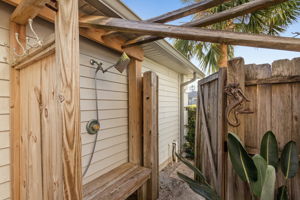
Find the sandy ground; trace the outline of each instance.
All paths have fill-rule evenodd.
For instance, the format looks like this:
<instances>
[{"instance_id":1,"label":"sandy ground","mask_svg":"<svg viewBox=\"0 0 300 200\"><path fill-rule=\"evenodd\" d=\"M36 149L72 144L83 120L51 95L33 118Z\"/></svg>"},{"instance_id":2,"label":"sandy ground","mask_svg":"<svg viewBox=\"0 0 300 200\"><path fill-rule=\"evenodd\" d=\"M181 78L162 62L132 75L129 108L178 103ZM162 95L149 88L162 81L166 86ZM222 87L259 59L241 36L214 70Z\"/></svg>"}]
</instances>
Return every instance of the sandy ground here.
<instances>
[{"instance_id":1,"label":"sandy ground","mask_svg":"<svg viewBox=\"0 0 300 200\"><path fill-rule=\"evenodd\" d=\"M184 164L180 163L176 163L171 165L170 165L160 172L160 196L158 200L205 200L197 194L192 191L187 184L180 179L177 175L177 171L178 171L188 176L193 177L193 172L184 165Z\"/></svg>"}]
</instances>

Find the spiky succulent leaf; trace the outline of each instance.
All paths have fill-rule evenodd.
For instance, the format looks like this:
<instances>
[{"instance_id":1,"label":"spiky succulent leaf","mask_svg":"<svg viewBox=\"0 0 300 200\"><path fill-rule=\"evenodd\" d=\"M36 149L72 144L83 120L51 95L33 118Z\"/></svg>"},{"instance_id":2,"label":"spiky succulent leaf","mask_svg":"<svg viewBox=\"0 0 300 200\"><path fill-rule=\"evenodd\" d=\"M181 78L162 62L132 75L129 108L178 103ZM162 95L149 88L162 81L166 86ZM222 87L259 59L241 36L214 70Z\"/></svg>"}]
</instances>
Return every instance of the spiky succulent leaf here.
<instances>
[{"instance_id":1,"label":"spiky succulent leaf","mask_svg":"<svg viewBox=\"0 0 300 200\"><path fill-rule=\"evenodd\" d=\"M203 197L208 200L220 200L220 198L216 192L216 191L212 189L209 185L201 184L187 176L179 172L177 172L178 176L189 185L192 190Z\"/></svg>"},{"instance_id":2,"label":"spiky succulent leaf","mask_svg":"<svg viewBox=\"0 0 300 200\"><path fill-rule=\"evenodd\" d=\"M299 166L298 150L297 147L296 142L292 141L290 141L285 145L283 150L282 153L280 161L281 163L281 169L286 179L294 177L297 174Z\"/></svg>"},{"instance_id":3,"label":"spiky succulent leaf","mask_svg":"<svg viewBox=\"0 0 300 200\"><path fill-rule=\"evenodd\" d=\"M207 182L205 177L201 171L196 167L192 164L186 160L181 156L176 153L175 153L179 160L181 161L195 173L199 178L199 182L205 184L207 184Z\"/></svg>"},{"instance_id":4,"label":"spiky succulent leaf","mask_svg":"<svg viewBox=\"0 0 300 200\"><path fill-rule=\"evenodd\" d=\"M258 172L257 181L255 182L251 182L250 186L251 188L252 193L257 197L260 197L261 195L263 184L264 184L267 167L268 166L267 163L263 157L259 155L256 155L252 158L254 162Z\"/></svg>"},{"instance_id":5,"label":"spiky succulent leaf","mask_svg":"<svg viewBox=\"0 0 300 200\"><path fill-rule=\"evenodd\" d=\"M257 181L257 169L253 161L244 148L237 136L232 133L228 133L228 147L229 153L233 168L240 178L248 183Z\"/></svg>"},{"instance_id":6,"label":"spiky succulent leaf","mask_svg":"<svg viewBox=\"0 0 300 200\"><path fill-rule=\"evenodd\" d=\"M283 185L285 186L282 186L278 189L277 198L276 200L289 200L289 198L287 190L287 186Z\"/></svg>"},{"instance_id":7,"label":"spiky succulent leaf","mask_svg":"<svg viewBox=\"0 0 300 200\"><path fill-rule=\"evenodd\" d=\"M265 180L262 189L262 190L260 198L262 200L274 200L275 187L276 177L276 171L274 167L270 165L269 164L266 171Z\"/></svg>"},{"instance_id":8,"label":"spiky succulent leaf","mask_svg":"<svg viewBox=\"0 0 300 200\"><path fill-rule=\"evenodd\" d=\"M272 131L269 131L265 133L262 139L260 150L260 155L266 160L268 165L272 165L275 169L277 169L278 163L278 147L276 138Z\"/></svg>"}]
</instances>

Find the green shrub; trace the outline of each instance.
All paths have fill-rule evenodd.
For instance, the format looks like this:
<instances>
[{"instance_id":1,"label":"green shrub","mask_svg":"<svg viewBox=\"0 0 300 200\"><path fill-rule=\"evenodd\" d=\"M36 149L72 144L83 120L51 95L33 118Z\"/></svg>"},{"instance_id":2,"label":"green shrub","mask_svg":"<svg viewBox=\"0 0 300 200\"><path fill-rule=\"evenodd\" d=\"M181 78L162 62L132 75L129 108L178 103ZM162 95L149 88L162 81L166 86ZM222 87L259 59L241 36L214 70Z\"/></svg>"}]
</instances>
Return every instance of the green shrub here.
<instances>
[{"instance_id":1,"label":"green shrub","mask_svg":"<svg viewBox=\"0 0 300 200\"><path fill-rule=\"evenodd\" d=\"M188 115L188 123L186 126L188 130L186 137L185 135L186 142L184 145L184 150L187 154L187 157L191 159L194 159L195 151L194 152L195 144L195 132L196 114L196 105L191 105L187 107Z\"/></svg>"},{"instance_id":2,"label":"green shrub","mask_svg":"<svg viewBox=\"0 0 300 200\"><path fill-rule=\"evenodd\" d=\"M260 153L252 157L248 153L236 135L232 133L228 133L228 149L233 168L238 176L244 181L248 183L252 195L253 195L261 200L274 200L275 196L276 169L280 168L285 178L285 184L278 189L277 196L277 200L287 200L289 199L288 195L287 184L288 179L295 177L297 174L299 166L298 152L296 142L292 141L288 142L285 146L280 157L278 151L278 144L275 136L272 131L268 131L263 136L260 148Z\"/></svg>"}]
</instances>

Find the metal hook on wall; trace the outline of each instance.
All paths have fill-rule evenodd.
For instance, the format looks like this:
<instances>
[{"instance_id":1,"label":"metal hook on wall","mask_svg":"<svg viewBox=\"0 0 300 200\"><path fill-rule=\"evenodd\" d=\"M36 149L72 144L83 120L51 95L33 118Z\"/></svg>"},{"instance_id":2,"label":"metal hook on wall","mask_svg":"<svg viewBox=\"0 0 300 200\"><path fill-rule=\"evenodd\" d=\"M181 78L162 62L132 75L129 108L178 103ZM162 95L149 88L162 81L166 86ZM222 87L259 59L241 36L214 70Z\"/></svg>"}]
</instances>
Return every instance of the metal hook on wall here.
<instances>
[{"instance_id":1,"label":"metal hook on wall","mask_svg":"<svg viewBox=\"0 0 300 200\"><path fill-rule=\"evenodd\" d=\"M29 27L34 36L34 43L32 44L30 43L30 39L28 36L26 39L27 41L27 45L30 47L28 48L32 48L41 47L43 44L42 40L39 38L37 34L33 28L33 19L30 18L28 21Z\"/></svg>"},{"instance_id":2,"label":"metal hook on wall","mask_svg":"<svg viewBox=\"0 0 300 200\"><path fill-rule=\"evenodd\" d=\"M16 48L14 48L14 54L19 57L26 55L28 52L26 48L22 45L19 39L19 33L15 33L15 37L16 41L21 48L22 52L23 53L19 54L16 52Z\"/></svg>"}]
</instances>

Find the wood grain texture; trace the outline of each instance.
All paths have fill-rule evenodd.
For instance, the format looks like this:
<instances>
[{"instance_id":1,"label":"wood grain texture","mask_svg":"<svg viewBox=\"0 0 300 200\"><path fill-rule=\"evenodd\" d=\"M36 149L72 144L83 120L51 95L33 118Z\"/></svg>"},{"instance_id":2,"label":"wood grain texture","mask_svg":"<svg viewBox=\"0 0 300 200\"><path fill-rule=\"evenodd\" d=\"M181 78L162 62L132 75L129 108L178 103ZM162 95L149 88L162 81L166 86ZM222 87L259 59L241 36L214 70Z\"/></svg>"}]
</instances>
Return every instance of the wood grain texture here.
<instances>
[{"instance_id":1,"label":"wood grain texture","mask_svg":"<svg viewBox=\"0 0 300 200\"><path fill-rule=\"evenodd\" d=\"M225 124L225 115L226 97L224 93L224 89L226 84L227 76L227 68L223 68L218 71L219 76L218 81L218 89L217 104L218 106L217 111L218 109L217 118L217 128L218 126L217 133L218 142L217 151L217 171L218 183L217 190L222 199L226 198L225 197L225 167L226 160L225 153L224 148L225 150L225 144L226 136L227 132Z\"/></svg>"},{"instance_id":2,"label":"wood grain texture","mask_svg":"<svg viewBox=\"0 0 300 200\"><path fill-rule=\"evenodd\" d=\"M115 50L119 52L126 52L129 56L139 60L139 61L143 61L144 57L142 48L140 47L132 47L124 48L121 46L125 43L124 39L121 38L117 36L115 37L111 37L105 38L101 36L108 32L104 30L88 29L84 28L80 28L80 35L81 35L94 41L110 48Z\"/></svg>"},{"instance_id":3,"label":"wood grain texture","mask_svg":"<svg viewBox=\"0 0 300 200\"><path fill-rule=\"evenodd\" d=\"M230 159L227 151L227 156L228 158L227 163L226 186L227 184L226 193L226 199L229 200L235 200L244 199L245 189L244 183L240 179L234 171L232 167ZM244 60L241 58L236 58L231 60L230 59L227 71L227 84L238 83L239 83L240 87L243 92L245 92L245 75ZM245 140L245 129L244 116L242 115L238 115L239 119L241 123L239 127L233 127L231 126L227 123L228 132L231 132L236 134L244 144ZM227 98L227 106L231 104L232 103L232 99L228 97Z\"/></svg>"},{"instance_id":4,"label":"wood grain texture","mask_svg":"<svg viewBox=\"0 0 300 200\"><path fill-rule=\"evenodd\" d=\"M80 121L80 87L79 80L80 76L79 69L79 38L78 15L78 0L66 0L64 1L58 1L58 8L59 10L56 16L55 30L56 52L56 60L59 73L58 79L59 81L59 98L62 117L63 159L63 179L64 199L81 200L82 198L82 176L81 153Z\"/></svg>"},{"instance_id":5,"label":"wood grain texture","mask_svg":"<svg viewBox=\"0 0 300 200\"><path fill-rule=\"evenodd\" d=\"M57 79L58 72L55 59L55 54L51 55L43 58L40 63L41 73L41 121L42 143L42 148L43 178L43 200L49 200L53 199L62 200L63 198L63 179L62 166L63 168L62 159L62 136L61 132L62 128L62 116L60 110L60 104L58 100Z\"/></svg>"},{"instance_id":6,"label":"wood grain texture","mask_svg":"<svg viewBox=\"0 0 300 200\"><path fill-rule=\"evenodd\" d=\"M252 12L269 7L276 4L284 2L286 0L275 0L277 1L269 0L257 0L255 1L251 1L249 2L236 7L225 10L225 11L203 17L197 20L184 24L183 25L183 26L190 27L204 27L212 24L230 19L232 19L236 17L245 15L246 14ZM153 36L145 36L143 37L139 37L134 39L127 42L125 46L132 46L144 44L155 41L163 38L159 37ZM201 2L205 3L202 0ZM153 22L155 21L150 21Z\"/></svg>"},{"instance_id":7,"label":"wood grain texture","mask_svg":"<svg viewBox=\"0 0 300 200\"><path fill-rule=\"evenodd\" d=\"M229 0L206 0L204 1L198 2L173 11L168 12L156 17L146 20L144 21L149 22L164 23L176 20L177 19L197 13L221 4ZM115 31L112 31L105 34L105 37L109 36L114 35L118 32Z\"/></svg>"},{"instance_id":8,"label":"wood grain texture","mask_svg":"<svg viewBox=\"0 0 300 200\"><path fill-rule=\"evenodd\" d=\"M131 163L126 163L103 175L93 181L89 183L84 186L84 199L89 200L95 200L93 199L102 200L124 200L128 197L139 188L150 178L151 170Z\"/></svg>"},{"instance_id":9,"label":"wood grain texture","mask_svg":"<svg viewBox=\"0 0 300 200\"><path fill-rule=\"evenodd\" d=\"M11 17L11 21L24 25L27 24L28 20L29 19L31 18L32 19L39 14L40 11L44 8L46 3L50 2L50 0L22 0L15 10L12 14Z\"/></svg>"},{"instance_id":10,"label":"wood grain texture","mask_svg":"<svg viewBox=\"0 0 300 200\"><path fill-rule=\"evenodd\" d=\"M143 148L142 147L142 135L143 131L142 120L143 116L142 107L142 78L141 69L142 65L139 61L132 59L129 65L128 72L128 89L129 95L128 99L129 107L129 161L135 164L141 165L143 160L142 155Z\"/></svg>"},{"instance_id":11,"label":"wood grain texture","mask_svg":"<svg viewBox=\"0 0 300 200\"><path fill-rule=\"evenodd\" d=\"M11 133L10 131L11 157L11 175L12 185L11 189L12 199L20 199L20 71L12 68L10 68L10 123L10 127ZM20 53L20 48L15 39L14 34L17 31L21 37L26 35L26 27L21 25L17 25L16 23L11 22L10 25L10 61L14 60L14 47L16 52ZM24 44L24 40L20 41Z\"/></svg>"},{"instance_id":12,"label":"wood grain texture","mask_svg":"<svg viewBox=\"0 0 300 200\"><path fill-rule=\"evenodd\" d=\"M41 100L41 90L40 85L41 73L40 62L37 62L29 68L25 69L20 72L20 95L21 97L20 102L21 108L20 106L21 132L21 142L20 147L21 151L20 156L21 157L20 164L21 168L20 173L21 184L20 197L21 200L28 200L43 199L43 192L42 185L43 187L42 174L42 157L41 150L42 144L40 112Z\"/></svg>"},{"instance_id":13,"label":"wood grain texture","mask_svg":"<svg viewBox=\"0 0 300 200\"><path fill-rule=\"evenodd\" d=\"M300 39L294 38L283 37L252 34L241 33L225 31L212 30L178 26L161 24L157 23L141 22L137 21L127 20L116 18L112 18L100 16L88 16L80 19L80 27L85 28L100 29L113 30L131 33L152 35L154 36L175 38L179 39L199 41L225 44L230 45L235 45L255 47L275 49L295 51L300 51ZM130 47L130 43L126 43L126 47Z\"/></svg>"},{"instance_id":14,"label":"wood grain texture","mask_svg":"<svg viewBox=\"0 0 300 200\"><path fill-rule=\"evenodd\" d=\"M158 76L153 72L148 71L143 74L143 152L144 150L143 157L143 166L151 169L151 176L150 180L146 183L146 200L156 200L159 195L159 156L158 133L158 89Z\"/></svg>"},{"instance_id":15,"label":"wood grain texture","mask_svg":"<svg viewBox=\"0 0 300 200\"><path fill-rule=\"evenodd\" d=\"M122 48L122 46L126 41L119 38L118 39L114 38L102 39L102 35L103 35L108 32L106 31L96 31L92 30L80 29L80 35L91 40L110 48L111 48L119 52L125 52L130 56L135 58L141 61L145 58L143 56L143 52L142 48L138 47L126 48ZM55 19L55 12L48 8L44 8L39 12L38 16L39 16L47 21L54 23ZM2 0L5 2L9 4L14 6L18 6L21 2L23 0Z\"/></svg>"}]
</instances>

